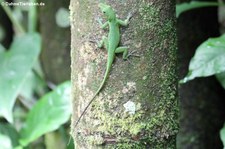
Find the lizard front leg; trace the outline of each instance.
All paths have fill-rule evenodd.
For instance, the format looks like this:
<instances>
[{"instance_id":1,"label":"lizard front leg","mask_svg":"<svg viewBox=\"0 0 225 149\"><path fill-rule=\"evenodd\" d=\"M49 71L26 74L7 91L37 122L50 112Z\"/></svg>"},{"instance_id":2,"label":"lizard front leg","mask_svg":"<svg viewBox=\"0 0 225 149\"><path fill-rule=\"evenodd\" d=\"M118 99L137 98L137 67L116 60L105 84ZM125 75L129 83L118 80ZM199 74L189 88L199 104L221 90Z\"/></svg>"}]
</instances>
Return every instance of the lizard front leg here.
<instances>
[{"instance_id":1,"label":"lizard front leg","mask_svg":"<svg viewBox=\"0 0 225 149\"><path fill-rule=\"evenodd\" d=\"M102 29L106 29L106 28L108 25L108 21L103 24L101 19L99 17L97 20L100 25Z\"/></svg>"},{"instance_id":2,"label":"lizard front leg","mask_svg":"<svg viewBox=\"0 0 225 149\"><path fill-rule=\"evenodd\" d=\"M126 19L127 20L122 21L124 20L117 19L117 22L119 25L126 26L128 25L129 21L132 16L132 14L130 12L129 14Z\"/></svg>"}]
</instances>

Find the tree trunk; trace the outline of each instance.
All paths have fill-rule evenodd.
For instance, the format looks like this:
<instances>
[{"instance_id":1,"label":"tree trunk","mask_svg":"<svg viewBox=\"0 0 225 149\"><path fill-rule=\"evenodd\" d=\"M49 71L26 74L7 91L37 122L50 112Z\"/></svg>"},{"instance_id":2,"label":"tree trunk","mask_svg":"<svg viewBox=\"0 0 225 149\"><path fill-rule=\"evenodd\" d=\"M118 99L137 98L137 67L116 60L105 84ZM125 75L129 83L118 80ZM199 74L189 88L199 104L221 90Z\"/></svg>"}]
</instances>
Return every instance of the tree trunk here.
<instances>
[{"instance_id":1,"label":"tree trunk","mask_svg":"<svg viewBox=\"0 0 225 149\"><path fill-rule=\"evenodd\" d=\"M141 57L131 57L126 61L122 60L121 55L115 58L114 63L106 83L103 89L85 114L76 128L73 127L85 107L94 94L103 78L104 72L106 65L107 54L106 50L97 49L96 43L92 40L100 40L103 35L107 35L107 31L103 31L97 21L98 17L102 18L102 14L98 7L98 2L91 0L73 0L70 7L71 11L72 51L71 55L72 59L72 92L73 100L72 133L77 149L105 148L136 149L140 148L169 149L176 149L176 135L178 131L178 112L179 114L177 99L176 48L175 15L175 5L172 0L142 0L144 1L128 0L126 2L112 1L108 1L108 4L114 8L121 19L125 19L131 10L136 12L130 21L129 26L121 29L121 45L129 46L129 51L136 51ZM126 102L135 105L133 113L125 112L131 110L125 108Z\"/></svg>"},{"instance_id":2,"label":"tree trunk","mask_svg":"<svg viewBox=\"0 0 225 149\"><path fill-rule=\"evenodd\" d=\"M220 30L220 31L223 35L225 32L225 7L224 6L220 6L218 10L219 16ZM225 3L225 0L219 0L219 2L221 2Z\"/></svg>"},{"instance_id":3,"label":"tree trunk","mask_svg":"<svg viewBox=\"0 0 225 149\"><path fill-rule=\"evenodd\" d=\"M222 149L222 144L219 137L219 129L223 126L225 114L224 107L224 91L218 82L214 77L209 77L207 78L202 78L196 79L180 86L179 90L179 94L181 102L181 112L180 131L178 137L178 149ZM211 37L219 36L219 29L217 13L217 7L209 7L205 8L197 9L184 13L179 17L178 22L178 52L179 60L178 58L179 68L179 78L182 79L187 73L189 63L191 58L194 54L197 47L204 41Z\"/></svg>"}]
</instances>

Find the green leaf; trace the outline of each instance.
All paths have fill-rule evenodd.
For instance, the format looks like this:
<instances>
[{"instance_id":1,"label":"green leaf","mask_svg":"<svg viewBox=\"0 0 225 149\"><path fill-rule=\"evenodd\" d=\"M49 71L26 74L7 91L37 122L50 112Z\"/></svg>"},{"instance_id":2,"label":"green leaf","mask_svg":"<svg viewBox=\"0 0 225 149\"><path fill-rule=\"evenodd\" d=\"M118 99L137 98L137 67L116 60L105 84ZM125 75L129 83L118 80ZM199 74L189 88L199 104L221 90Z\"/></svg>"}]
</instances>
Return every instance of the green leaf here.
<instances>
[{"instance_id":1,"label":"green leaf","mask_svg":"<svg viewBox=\"0 0 225 149\"><path fill-rule=\"evenodd\" d=\"M8 124L0 124L0 148L3 149L12 149L12 148L17 146L19 143L18 144L19 137L18 133L14 127L12 125Z\"/></svg>"},{"instance_id":2,"label":"green leaf","mask_svg":"<svg viewBox=\"0 0 225 149\"><path fill-rule=\"evenodd\" d=\"M184 3L178 4L176 6L176 17L179 17L180 14L186 11L190 11L189 10L203 7L216 6L224 5L217 2L205 2L201 1L203 2L197 1L192 1L188 3Z\"/></svg>"},{"instance_id":3,"label":"green leaf","mask_svg":"<svg viewBox=\"0 0 225 149\"><path fill-rule=\"evenodd\" d=\"M220 137L222 141L224 147L225 149L225 124L224 126L220 131Z\"/></svg>"},{"instance_id":4,"label":"green leaf","mask_svg":"<svg viewBox=\"0 0 225 149\"><path fill-rule=\"evenodd\" d=\"M223 73L216 74L216 76L219 81L225 90L225 72L221 72Z\"/></svg>"},{"instance_id":5,"label":"green leaf","mask_svg":"<svg viewBox=\"0 0 225 149\"><path fill-rule=\"evenodd\" d=\"M8 121L12 123L13 121L12 115L12 111L16 98L25 79L27 75L31 70L32 67L34 63L37 59L41 49L41 40L39 34L27 34L20 36L16 37L11 46L10 50L5 52L0 52L0 104L1 108L0 109L0 116L1 116L5 117Z\"/></svg>"},{"instance_id":6,"label":"green leaf","mask_svg":"<svg viewBox=\"0 0 225 149\"><path fill-rule=\"evenodd\" d=\"M36 83L38 84L37 78L36 78L35 74L31 71L29 72L28 73L22 86L20 89L20 95L27 100L31 100L35 98L33 97L36 84Z\"/></svg>"},{"instance_id":7,"label":"green leaf","mask_svg":"<svg viewBox=\"0 0 225 149\"><path fill-rule=\"evenodd\" d=\"M225 71L225 34L220 37L216 38L211 38L206 41L203 43L198 47L194 56L191 60L189 66L189 72L187 76L182 80L181 79L180 83L185 83L197 77L205 77L210 76L215 74L220 73Z\"/></svg>"},{"instance_id":8,"label":"green leaf","mask_svg":"<svg viewBox=\"0 0 225 149\"><path fill-rule=\"evenodd\" d=\"M31 110L28 115L26 122L20 133L21 135L20 144L24 146L28 145L30 143L35 140L39 137L46 133L57 129L63 124L67 122L71 114L70 92L71 83L68 81L59 86L53 91L47 94L41 98Z\"/></svg>"},{"instance_id":9,"label":"green leaf","mask_svg":"<svg viewBox=\"0 0 225 149\"><path fill-rule=\"evenodd\" d=\"M0 148L3 149L12 149L13 148L11 142L10 138L8 137L10 136L0 134L0 143L1 141Z\"/></svg>"},{"instance_id":10,"label":"green leaf","mask_svg":"<svg viewBox=\"0 0 225 149\"><path fill-rule=\"evenodd\" d=\"M42 81L33 71L30 71L26 77L24 82L20 90L20 93L19 94L25 98L27 101L27 99L30 100L35 99L34 95L35 93L39 93L40 91L44 92L45 86L46 85L43 79Z\"/></svg>"},{"instance_id":11,"label":"green leaf","mask_svg":"<svg viewBox=\"0 0 225 149\"><path fill-rule=\"evenodd\" d=\"M1 43L0 46L0 54L5 51L5 49Z\"/></svg>"}]
</instances>

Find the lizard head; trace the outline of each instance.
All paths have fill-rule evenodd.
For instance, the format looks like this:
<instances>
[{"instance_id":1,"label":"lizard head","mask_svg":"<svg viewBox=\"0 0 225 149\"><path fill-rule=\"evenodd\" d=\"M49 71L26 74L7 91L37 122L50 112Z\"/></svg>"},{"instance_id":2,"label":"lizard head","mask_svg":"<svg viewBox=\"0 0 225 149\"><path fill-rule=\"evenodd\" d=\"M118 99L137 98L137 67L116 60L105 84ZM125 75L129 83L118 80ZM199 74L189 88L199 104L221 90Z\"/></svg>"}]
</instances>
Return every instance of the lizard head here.
<instances>
[{"instance_id":1,"label":"lizard head","mask_svg":"<svg viewBox=\"0 0 225 149\"><path fill-rule=\"evenodd\" d=\"M111 6L101 3L98 5L103 13L109 22L110 21L116 19L116 15L114 11Z\"/></svg>"}]
</instances>

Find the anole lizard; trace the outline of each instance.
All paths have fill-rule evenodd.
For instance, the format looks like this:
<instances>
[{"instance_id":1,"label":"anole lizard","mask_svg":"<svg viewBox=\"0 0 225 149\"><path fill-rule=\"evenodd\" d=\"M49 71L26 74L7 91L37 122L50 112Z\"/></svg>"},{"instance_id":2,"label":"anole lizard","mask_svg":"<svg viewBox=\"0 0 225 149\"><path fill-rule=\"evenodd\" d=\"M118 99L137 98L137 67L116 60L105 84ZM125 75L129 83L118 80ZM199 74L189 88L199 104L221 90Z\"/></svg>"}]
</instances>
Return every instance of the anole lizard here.
<instances>
[{"instance_id":1,"label":"anole lizard","mask_svg":"<svg viewBox=\"0 0 225 149\"><path fill-rule=\"evenodd\" d=\"M103 87L105 83L110 72L111 67L115 57L116 52L117 53L123 53L123 59L127 59L128 57L128 47L118 47L120 40L120 31L119 27L120 25L125 26L129 25L128 24L129 19L131 18L131 14L130 13L125 21L123 21L117 18L116 17L115 11L113 10L111 6L101 3L98 5L105 16L107 20L107 22L103 24L100 25L102 25L101 28L104 29L108 26L109 26L109 30L108 37L103 36L102 40L98 43L98 47L101 48L104 46L108 52L108 55L106 69L103 80L102 81L98 89L81 114L76 123L75 126L76 127L88 108L94 100L95 98L99 93Z\"/></svg>"}]
</instances>

